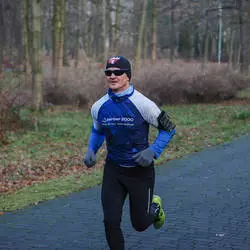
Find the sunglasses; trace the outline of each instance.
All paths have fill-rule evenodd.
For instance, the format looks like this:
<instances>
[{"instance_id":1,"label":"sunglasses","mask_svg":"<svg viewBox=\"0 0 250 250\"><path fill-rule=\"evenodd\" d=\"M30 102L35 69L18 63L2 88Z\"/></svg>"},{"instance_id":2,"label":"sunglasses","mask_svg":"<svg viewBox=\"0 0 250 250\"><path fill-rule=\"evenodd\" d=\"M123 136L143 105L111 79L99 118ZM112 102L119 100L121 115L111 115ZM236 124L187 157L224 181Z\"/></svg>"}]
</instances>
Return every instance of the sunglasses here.
<instances>
[{"instance_id":1,"label":"sunglasses","mask_svg":"<svg viewBox=\"0 0 250 250\"><path fill-rule=\"evenodd\" d=\"M112 74L112 73L116 76L120 76L127 72L127 70L126 70L120 69L122 70L105 70L104 72L106 76L111 76Z\"/></svg>"}]
</instances>

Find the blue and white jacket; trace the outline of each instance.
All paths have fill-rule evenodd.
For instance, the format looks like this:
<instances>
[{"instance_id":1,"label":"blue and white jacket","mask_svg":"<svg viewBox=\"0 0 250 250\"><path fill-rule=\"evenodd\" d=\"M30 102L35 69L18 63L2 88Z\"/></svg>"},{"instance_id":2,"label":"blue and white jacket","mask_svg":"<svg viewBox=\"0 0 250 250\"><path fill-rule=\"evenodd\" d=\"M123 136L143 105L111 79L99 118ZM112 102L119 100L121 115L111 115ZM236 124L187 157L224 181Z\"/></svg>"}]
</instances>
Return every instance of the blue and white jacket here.
<instances>
[{"instance_id":1,"label":"blue and white jacket","mask_svg":"<svg viewBox=\"0 0 250 250\"><path fill-rule=\"evenodd\" d=\"M161 111L156 104L142 94L134 88L132 84L130 87L121 93L116 94L110 91L96 102L93 105L91 109L91 113L93 120L93 124L88 147L96 153L106 138L107 152L108 150L107 158L110 159L118 165L126 167L132 167L137 165L131 156L149 147L148 141L149 125L151 125L158 128L158 118ZM175 128L171 133L163 130L159 130L158 136L150 147L157 159L164 150L175 133Z\"/></svg>"}]
</instances>

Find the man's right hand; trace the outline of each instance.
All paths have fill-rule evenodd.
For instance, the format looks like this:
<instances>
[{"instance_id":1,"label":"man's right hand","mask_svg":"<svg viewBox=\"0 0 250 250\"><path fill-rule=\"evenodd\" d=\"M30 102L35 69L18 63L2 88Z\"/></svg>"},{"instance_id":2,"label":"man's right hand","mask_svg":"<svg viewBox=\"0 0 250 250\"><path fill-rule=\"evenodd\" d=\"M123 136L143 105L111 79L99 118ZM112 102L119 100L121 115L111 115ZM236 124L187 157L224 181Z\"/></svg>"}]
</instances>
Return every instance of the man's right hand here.
<instances>
[{"instance_id":1,"label":"man's right hand","mask_svg":"<svg viewBox=\"0 0 250 250\"><path fill-rule=\"evenodd\" d=\"M94 151L92 149L88 149L88 151L87 151L83 160L84 164L89 168L93 167L96 163L96 157Z\"/></svg>"}]
</instances>

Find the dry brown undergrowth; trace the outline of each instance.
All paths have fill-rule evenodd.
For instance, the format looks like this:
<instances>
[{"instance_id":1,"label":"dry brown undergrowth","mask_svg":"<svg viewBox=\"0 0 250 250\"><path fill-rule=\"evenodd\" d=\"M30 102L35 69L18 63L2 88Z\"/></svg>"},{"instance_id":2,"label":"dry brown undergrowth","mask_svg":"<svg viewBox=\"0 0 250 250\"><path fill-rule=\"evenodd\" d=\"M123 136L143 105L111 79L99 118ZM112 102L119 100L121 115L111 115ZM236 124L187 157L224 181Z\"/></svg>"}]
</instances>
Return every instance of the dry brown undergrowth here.
<instances>
[{"instance_id":1,"label":"dry brown undergrowth","mask_svg":"<svg viewBox=\"0 0 250 250\"><path fill-rule=\"evenodd\" d=\"M165 104L220 102L222 101L224 105L234 105L237 91L245 87L249 86L249 79L240 75L236 72L230 72L225 65L209 64L205 71L201 72L200 64L195 62L187 63L179 61L174 64L170 64L165 61L158 61L155 65L145 64L140 70L132 72L134 85L146 95L160 105ZM103 76L103 65L98 64L92 67L84 67L76 69L72 67L64 68L60 86L54 86L49 71L45 74L45 95L46 105L56 105L67 104L77 106L90 107L94 101L106 92L106 88ZM50 158L42 162L36 162L35 168L25 160L21 161L14 165L9 165L4 168L0 168L0 192L12 192L28 185L50 179L68 175L72 173L87 173L91 170L82 167L81 162L82 159L72 157L72 159L61 159L61 160ZM4 134L6 130L14 130L20 127L20 118L15 110L16 106L29 106L31 98L31 91L25 90L25 86L15 85L0 87L0 120L1 124L0 131L0 143L5 144L9 144ZM237 102L244 102L249 103L249 99L244 100L237 100ZM71 162L70 166L64 167L69 162Z\"/></svg>"}]
</instances>

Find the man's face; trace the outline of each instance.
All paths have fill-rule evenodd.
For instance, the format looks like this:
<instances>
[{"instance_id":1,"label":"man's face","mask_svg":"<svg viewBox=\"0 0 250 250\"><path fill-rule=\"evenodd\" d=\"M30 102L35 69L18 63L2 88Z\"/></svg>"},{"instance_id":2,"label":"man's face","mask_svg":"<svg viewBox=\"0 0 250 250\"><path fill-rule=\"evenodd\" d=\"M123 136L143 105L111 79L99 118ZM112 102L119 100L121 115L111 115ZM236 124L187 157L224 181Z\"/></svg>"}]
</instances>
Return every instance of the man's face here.
<instances>
[{"instance_id":1,"label":"man's face","mask_svg":"<svg viewBox=\"0 0 250 250\"><path fill-rule=\"evenodd\" d=\"M108 84L108 87L113 91L111 92L117 93L121 92L125 90L129 87L129 79L126 73L120 71L120 69L116 67L111 67L107 69L106 70L106 80ZM121 73L123 74L120 75L120 73ZM118 73L119 75L117 75ZM115 72L112 72L113 71ZM116 73L117 71L117 74Z\"/></svg>"}]
</instances>

